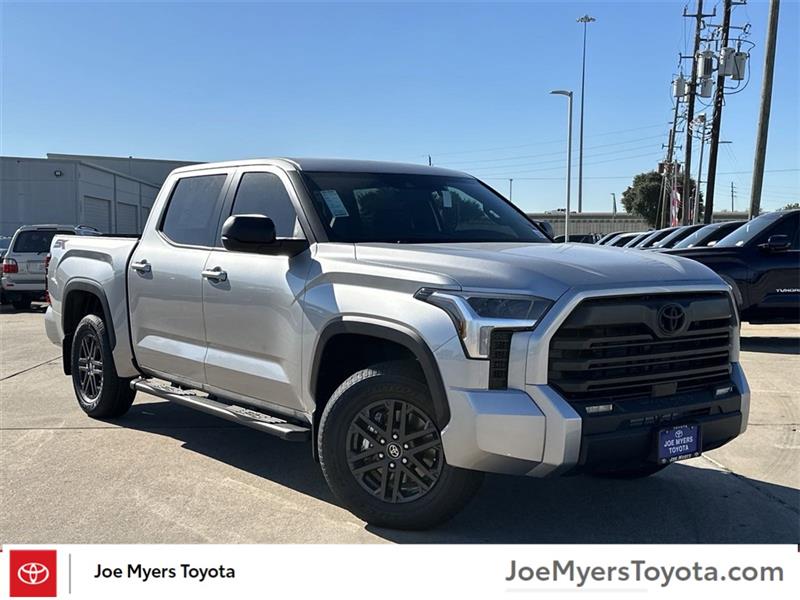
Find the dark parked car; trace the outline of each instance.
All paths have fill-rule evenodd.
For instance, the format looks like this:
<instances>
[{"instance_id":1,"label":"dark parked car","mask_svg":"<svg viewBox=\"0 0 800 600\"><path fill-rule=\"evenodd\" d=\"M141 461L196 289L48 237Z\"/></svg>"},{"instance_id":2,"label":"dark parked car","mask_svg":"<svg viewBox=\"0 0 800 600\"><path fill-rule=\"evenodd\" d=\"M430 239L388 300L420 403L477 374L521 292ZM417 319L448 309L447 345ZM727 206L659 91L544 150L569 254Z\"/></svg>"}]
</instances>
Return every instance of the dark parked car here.
<instances>
[{"instance_id":1,"label":"dark parked car","mask_svg":"<svg viewBox=\"0 0 800 600\"><path fill-rule=\"evenodd\" d=\"M745 221L728 221L726 222L710 224L697 230L673 246L673 248L686 248L712 246L717 242L731 233L747 222Z\"/></svg>"},{"instance_id":2,"label":"dark parked car","mask_svg":"<svg viewBox=\"0 0 800 600\"><path fill-rule=\"evenodd\" d=\"M663 238L651 246L649 249L656 250L671 248L676 244L704 226L704 224L697 224L693 225L690 225L678 227L668 235Z\"/></svg>"},{"instance_id":3,"label":"dark parked car","mask_svg":"<svg viewBox=\"0 0 800 600\"><path fill-rule=\"evenodd\" d=\"M608 244L611 240L621 234L626 233L623 231L616 231L604 235L595 243L598 245L604 245Z\"/></svg>"},{"instance_id":4,"label":"dark parked car","mask_svg":"<svg viewBox=\"0 0 800 600\"><path fill-rule=\"evenodd\" d=\"M652 232L647 230L646 232L642 232L636 236L626 243L623 247L628 248L634 248L638 246L645 238L649 237Z\"/></svg>"},{"instance_id":5,"label":"dark parked car","mask_svg":"<svg viewBox=\"0 0 800 600\"><path fill-rule=\"evenodd\" d=\"M598 237L594 234L569 234L569 242L574 243L581 243L594 244ZM559 243L565 243L565 235L559 235L554 238L554 242Z\"/></svg>"},{"instance_id":6,"label":"dark parked car","mask_svg":"<svg viewBox=\"0 0 800 600\"><path fill-rule=\"evenodd\" d=\"M716 272L732 287L739 306L741 320L753 323L800 323L800 210L790 210L764 214L740 227L711 247L671 250L666 253L691 258L707 266Z\"/></svg>"},{"instance_id":7,"label":"dark parked car","mask_svg":"<svg viewBox=\"0 0 800 600\"><path fill-rule=\"evenodd\" d=\"M671 227L667 228L661 229L652 232L636 246L640 249L644 249L652 247L658 242L675 231L679 227Z\"/></svg>"},{"instance_id":8,"label":"dark parked car","mask_svg":"<svg viewBox=\"0 0 800 600\"><path fill-rule=\"evenodd\" d=\"M610 241L604 245L611 246L620 247L625 246L629 242L635 238L647 232L629 232L618 235Z\"/></svg>"},{"instance_id":9,"label":"dark parked car","mask_svg":"<svg viewBox=\"0 0 800 600\"><path fill-rule=\"evenodd\" d=\"M554 230L552 225L549 221L539 220L532 220L532 222L538 226L545 234L551 238L551 239L555 237L554 234Z\"/></svg>"}]
</instances>

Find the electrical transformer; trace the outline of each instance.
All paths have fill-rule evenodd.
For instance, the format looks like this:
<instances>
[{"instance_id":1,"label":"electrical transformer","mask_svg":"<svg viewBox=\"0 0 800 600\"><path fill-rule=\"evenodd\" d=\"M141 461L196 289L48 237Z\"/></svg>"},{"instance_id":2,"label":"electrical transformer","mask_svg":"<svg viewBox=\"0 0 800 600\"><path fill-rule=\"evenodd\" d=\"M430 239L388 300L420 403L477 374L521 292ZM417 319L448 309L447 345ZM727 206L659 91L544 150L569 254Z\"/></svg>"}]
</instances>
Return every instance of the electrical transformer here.
<instances>
[{"instance_id":1,"label":"electrical transformer","mask_svg":"<svg viewBox=\"0 0 800 600\"><path fill-rule=\"evenodd\" d=\"M738 51L733 54L733 67L731 76L733 80L740 81L745 79L748 56L746 52Z\"/></svg>"},{"instance_id":2,"label":"electrical transformer","mask_svg":"<svg viewBox=\"0 0 800 600\"><path fill-rule=\"evenodd\" d=\"M700 83L698 88L698 92L699 96L704 98L708 98L712 96L713 84L711 79L703 79Z\"/></svg>"},{"instance_id":3,"label":"electrical transformer","mask_svg":"<svg viewBox=\"0 0 800 600\"><path fill-rule=\"evenodd\" d=\"M713 73L714 52L712 50L708 49L698 53L697 58L697 74L700 79L708 79L712 77Z\"/></svg>"},{"instance_id":4,"label":"electrical transformer","mask_svg":"<svg viewBox=\"0 0 800 600\"><path fill-rule=\"evenodd\" d=\"M678 98L683 98L686 94L686 81L681 74L673 82L673 97Z\"/></svg>"},{"instance_id":5,"label":"electrical transformer","mask_svg":"<svg viewBox=\"0 0 800 600\"><path fill-rule=\"evenodd\" d=\"M730 47L725 47L720 50L719 67L721 73L726 76L730 76L733 74L735 49Z\"/></svg>"}]
</instances>

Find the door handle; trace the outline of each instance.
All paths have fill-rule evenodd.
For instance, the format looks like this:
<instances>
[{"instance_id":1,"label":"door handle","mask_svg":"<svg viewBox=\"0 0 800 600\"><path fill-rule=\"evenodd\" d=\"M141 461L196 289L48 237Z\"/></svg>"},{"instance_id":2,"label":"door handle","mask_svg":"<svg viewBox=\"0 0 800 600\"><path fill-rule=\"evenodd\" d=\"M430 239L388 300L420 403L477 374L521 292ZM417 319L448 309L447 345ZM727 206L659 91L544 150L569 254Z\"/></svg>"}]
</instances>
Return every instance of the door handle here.
<instances>
[{"instance_id":1,"label":"door handle","mask_svg":"<svg viewBox=\"0 0 800 600\"><path fill-rule=\"evenodd\" d=\"M227 273L219 267L215 267L214 269L208 270L203 270L201 273L202 277L210 280L216 282L223 282L227 280Z\"/></svg>"},{"instance_id":2,"label":"door handle","mask_svg":"<svg viewBox=\"0 0 800 600\"><path fill-rule=\"evenodd\" d=\"M140 273L150 273L152 269L151 264L145 259L143 259L139 262L135 262L131 263L130 267L134 270Z\"/></svg>"}]
</instances>

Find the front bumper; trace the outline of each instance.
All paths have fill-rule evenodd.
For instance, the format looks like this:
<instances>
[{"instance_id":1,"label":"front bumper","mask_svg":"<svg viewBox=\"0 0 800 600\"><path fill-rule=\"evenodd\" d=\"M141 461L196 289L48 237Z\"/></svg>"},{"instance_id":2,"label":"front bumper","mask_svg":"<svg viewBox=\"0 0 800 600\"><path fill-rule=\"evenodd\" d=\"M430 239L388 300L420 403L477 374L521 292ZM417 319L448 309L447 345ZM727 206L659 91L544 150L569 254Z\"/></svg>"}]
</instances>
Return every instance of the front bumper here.
<instances>
[{"instance_id":1,"label":"front bumper","mask_svg":"<svg viewBox=\"0 0 800 600\"><path fill-rule=\"evenodd\" d=\"M672 424L697 423L701 425L703 451L725 444L746 430L750 405L750 390L739 362L738 328L732 332L730 353L732 393L722 399L698 395L691 397L668 396L660 399L660 405L644 406L637 413L626 412L627 423L605 423L606 427L599 427L597 418L580 414L548 381L548 364L550 341L563 322L585 298L609 296L706 292L731 292L723 282L656 287L579 291L567 293L557 301L534 331L514 333L509 355L508 390L486 390L490 366L487 361L466 360L457 340L452 340L434 351L447 389L451 418L441 434L447 463L464 468L492 472L544 477L600 467L614 467L653 460L656 433L674 417Z\"/></svg>"},{"instance_id":2,"label":"front bumper","mask_svg":"<svg viewBox=\"0 0 800 600\"><path fill-rule=\"evenodd\" d=\"M659 429L669 424L696 423L701 427L702 450L707 451L722 446L746 430L750 399L750 391L740 365L736 362L732 366L733 391L722 398L705 398L689 397L679 406L670 403L670 398L661 398L661 405L648 408L637 407L624 413L601 417L581 415L551 387L546 385L527 385L524 390L486 390L450 389L448 394L452 418L441 434L448 464L466 469L539 477L602 469L631 467L654 461L655 437Z\"/></svg>"}]
</instances>

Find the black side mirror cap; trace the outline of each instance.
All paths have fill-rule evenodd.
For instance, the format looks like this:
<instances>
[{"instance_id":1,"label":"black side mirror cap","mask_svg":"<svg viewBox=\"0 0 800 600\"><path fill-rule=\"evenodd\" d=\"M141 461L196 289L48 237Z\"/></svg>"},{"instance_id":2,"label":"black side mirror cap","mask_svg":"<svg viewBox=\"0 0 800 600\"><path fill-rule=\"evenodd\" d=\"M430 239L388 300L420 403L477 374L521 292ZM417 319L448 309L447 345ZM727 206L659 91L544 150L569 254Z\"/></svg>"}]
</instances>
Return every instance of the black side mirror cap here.
<instances>
[{"instance_id":1,"label":"black side mirror cap","mask_svg":"<svg viewBox=\"0 0 800 600\"><path fill-rule=\"evenodd\" d=\"M273 220L264 215L254 215L233 215L227 218L222 227L221 240L224 248L233 251L273 255L295 256L310 246L305 239L276 238L275 226Z\"/></svg>"}]
</instances>

